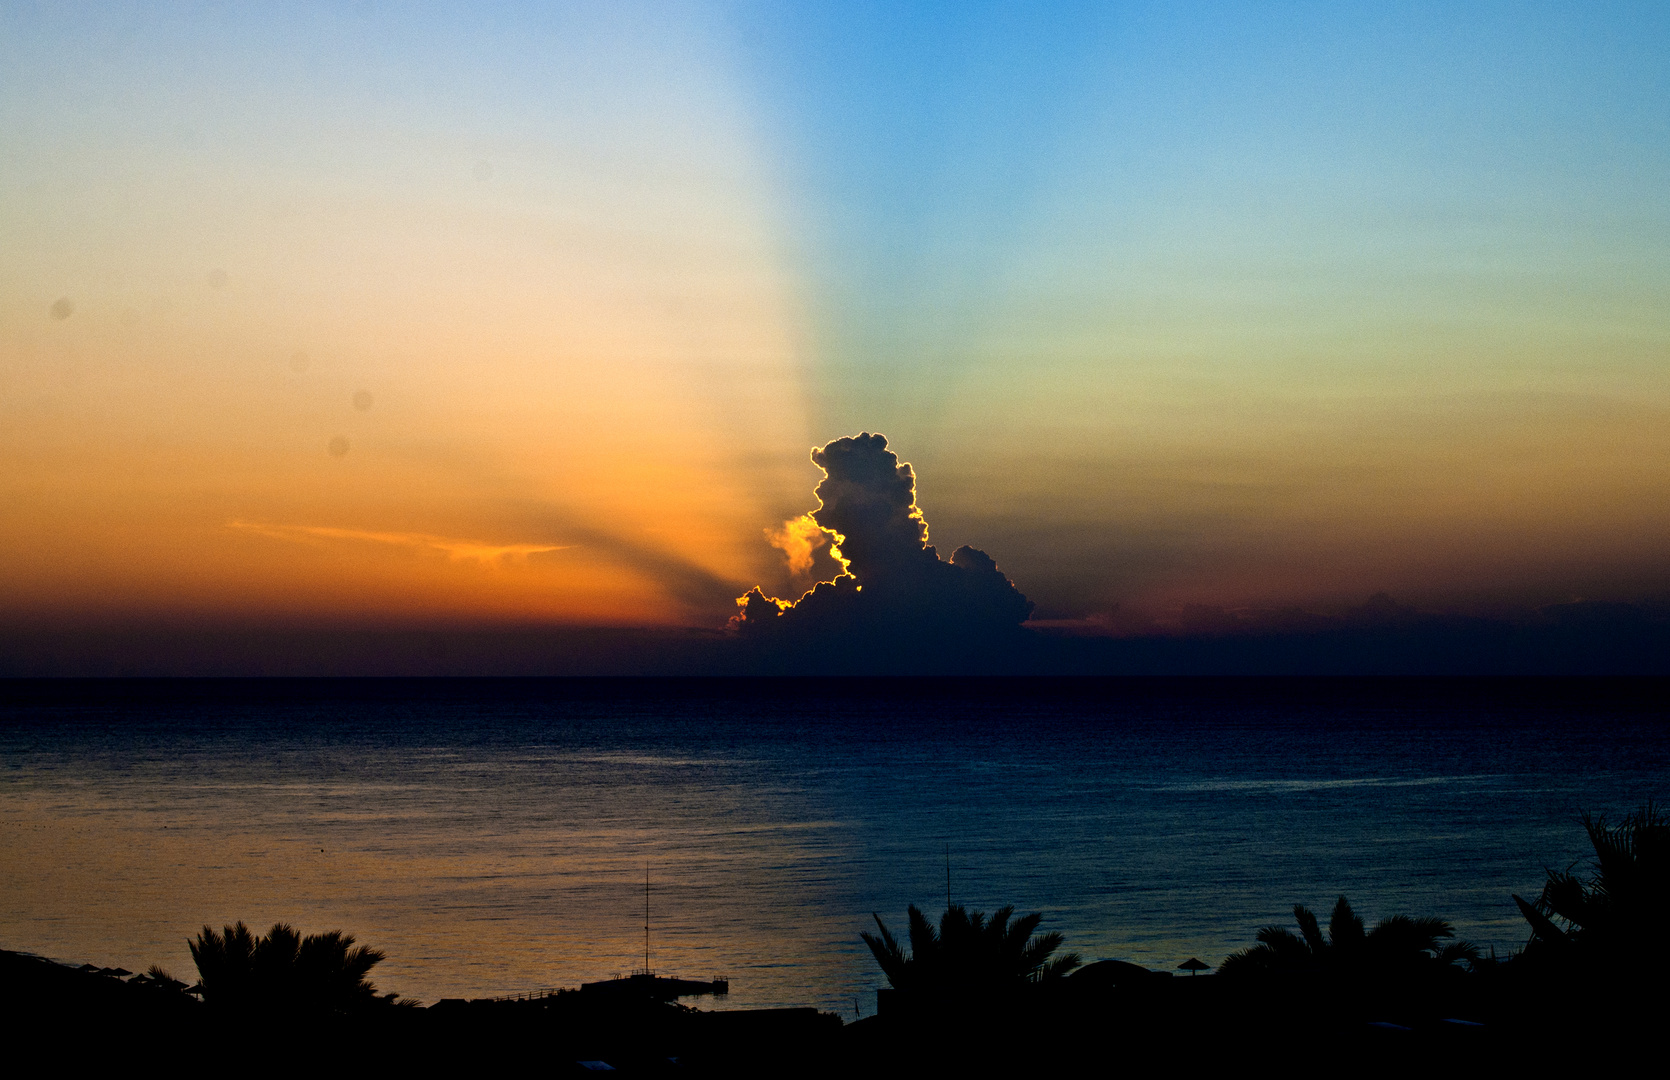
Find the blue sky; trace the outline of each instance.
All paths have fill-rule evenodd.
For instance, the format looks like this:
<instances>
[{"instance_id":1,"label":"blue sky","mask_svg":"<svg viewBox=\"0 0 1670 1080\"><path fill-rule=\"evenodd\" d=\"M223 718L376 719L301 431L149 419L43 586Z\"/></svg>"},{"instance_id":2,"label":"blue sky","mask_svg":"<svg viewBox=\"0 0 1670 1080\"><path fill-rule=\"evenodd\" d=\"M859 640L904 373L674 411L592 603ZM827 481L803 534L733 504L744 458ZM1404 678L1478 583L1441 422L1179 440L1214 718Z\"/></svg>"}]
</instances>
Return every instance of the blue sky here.
<instances>
[{"instance_id":1,"label":"blue sky","mask_svg":"<svg viewBox=\"0 0 1670 1080\"><path fill-rule=\"evenodd\" d=\"M716 615L666 579L794 585L764 533L811 506L807 447L862 430L884 431L917 470L936 541L986 547L1052 618L1175 611L1181 604L1339 606L1382 589L1437 608L1663 594L1670 515L1665 369L1670 357L1670 14L1661 5L737 4L0 6L0 384L12 505L0 535L30 604L172 604L332 614L707 623ZM561 550L496 568L410 564L410 550L281 543L295 536L430 536L458 550Z\"/></svg>"}]
</instances>

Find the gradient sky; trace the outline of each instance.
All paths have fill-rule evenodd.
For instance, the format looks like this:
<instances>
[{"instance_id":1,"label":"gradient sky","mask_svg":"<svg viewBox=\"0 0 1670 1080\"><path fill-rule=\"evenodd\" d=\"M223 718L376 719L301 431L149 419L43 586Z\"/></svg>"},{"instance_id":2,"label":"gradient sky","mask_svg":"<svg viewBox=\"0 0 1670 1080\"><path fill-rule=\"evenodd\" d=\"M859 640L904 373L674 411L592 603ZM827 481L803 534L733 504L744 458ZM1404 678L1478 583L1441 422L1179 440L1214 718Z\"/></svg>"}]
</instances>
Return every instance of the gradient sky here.
<instances>
[{"instance_id":1,"label":"gradient sky","mask_svg":"<svg viewBox=\"0 0 1670 1080\"><path fill-rule=\"evenodd\" d=\"M1665 596L1670 569L1670 8L1653 4L1050 4L98 5L0 3L0 605L11 618L256 620L294 625L549 623L717 625L746 586L789 595L800 586L765 533L815 505L811 445L876 430L915 468L934 542L987 549L1048 618L1162 617L1188 603L1329 609L1386 589L1405 602L1446 609Z\"/></svg>"}]
</instances>

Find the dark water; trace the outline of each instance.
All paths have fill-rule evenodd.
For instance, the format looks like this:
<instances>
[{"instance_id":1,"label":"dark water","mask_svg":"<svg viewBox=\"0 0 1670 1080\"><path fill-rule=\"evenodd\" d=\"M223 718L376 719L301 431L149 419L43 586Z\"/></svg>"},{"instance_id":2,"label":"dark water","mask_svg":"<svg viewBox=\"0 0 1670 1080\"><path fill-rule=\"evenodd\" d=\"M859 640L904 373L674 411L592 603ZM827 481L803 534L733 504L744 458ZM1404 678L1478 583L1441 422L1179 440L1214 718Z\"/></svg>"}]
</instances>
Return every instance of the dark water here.
<instances>
[{"instance_id":1,"label":"dark water","mask_svg":"<svg viewBox=\"0 0 1670 1080\"><path fill-rule=\"evenodd\" d=\"M1084 956L1172 966L1193 955L1214 963L1299 902L1325 908L1343 891L1364 915L1439 914L1472 941L1507 952L1526 936L1509 894L1536 892L1546 868L1584 857L1580 810L1623 812L1670 791L1670 728L1656 684L1203 682L1172 683L458 682L7 685L0 715L0 946L139 970L154 962L189 975L185 939L204 923L290 921L305 930L343 928L390 954L376 981L424 1001L570 985L643 966L644 867L652 876L650 965L671 974L730 977L729 1007L798 1004L869 1013L878 974L857 936L875 911L897 926L912 901L937 914L945 900L947 850L955 902L1036 910Z\"/></svg>"}]
</instances>

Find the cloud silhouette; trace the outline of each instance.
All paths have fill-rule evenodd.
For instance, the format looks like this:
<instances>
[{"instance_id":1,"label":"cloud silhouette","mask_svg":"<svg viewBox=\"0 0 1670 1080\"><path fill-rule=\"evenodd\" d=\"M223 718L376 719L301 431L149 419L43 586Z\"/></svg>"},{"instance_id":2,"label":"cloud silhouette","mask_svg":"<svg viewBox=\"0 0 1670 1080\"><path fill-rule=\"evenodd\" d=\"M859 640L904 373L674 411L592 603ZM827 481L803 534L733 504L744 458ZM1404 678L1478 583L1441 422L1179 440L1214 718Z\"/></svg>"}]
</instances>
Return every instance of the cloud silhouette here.
<instances>
[{"instance_id":1,"label":"cloud silhouette","mask_svg":"<svg viewBox=\"0 0 1670 1080\"><path fill-rule=\"evenodd\" d=\"M804 518L825 535L843 572L792 601L769 597L757 586L737 601L740 611L730 624L741 637L769 646L817 652L832 664L910 668L926 656L965 657L1013 642L1033 607L986 553L967 545L957 549L947 563L928 541L928 525L915 500L915 476L910 464L900 462L883 435L866 433L836 440L811 452L811 459L826 475L815 491L821 506ZM792 569L801 550L808 566L816 545L804 540L802 549L768 534L789 556Z\"/></svg>"}]
</instances>

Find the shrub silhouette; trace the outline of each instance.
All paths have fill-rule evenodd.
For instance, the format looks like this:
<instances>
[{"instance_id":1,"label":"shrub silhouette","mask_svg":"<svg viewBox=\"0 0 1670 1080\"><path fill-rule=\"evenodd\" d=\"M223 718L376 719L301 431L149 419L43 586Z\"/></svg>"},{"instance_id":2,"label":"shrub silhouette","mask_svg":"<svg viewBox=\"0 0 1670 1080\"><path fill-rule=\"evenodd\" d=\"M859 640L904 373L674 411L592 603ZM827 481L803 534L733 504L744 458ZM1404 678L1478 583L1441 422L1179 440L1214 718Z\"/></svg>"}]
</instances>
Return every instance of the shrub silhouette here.
<instances>
[{"instance_id":1,"label":"shrub silhouette","mask_svg":"<svg viewBox=\"0 0 1670 1080\"><path fill-rule=\"evenodd\" d=\"M1014 906L1003 907L989 916L950 904L936 930L914 904L907 909L910 950L908 954L878 915L874 915L879 934L860 934L895 990L920 998L944 998L967 995L1005 995L1023 990L1026 986L1058 979L1080 965L1080 956L1070 952L1051 959L1064 940L1058 932L1034 935L1043 915L1034 913L1012 921Z\"/></svg>"},{"instance_id":2,"label":"shrub silhouette","mask_svg":"<svg viewBox=\"0 0 1670 1080\"><path fill-rule=\"evenodd\" d=\"M372 1006L395 1003L396 994L380 995L366 976L386 956L381 951L355 945L355 938L338 931L302 936L286 923L275 924L265 937L255 937L241 921L217 933L207 925L189 945L198 972L204 1002L214 1008L340 1015L355 1013Z\"/></svg>"},{"instance_id":3,"label":"shrub silhouette","mask_svg":"<svg viewBox=\"0 0 1670 1080\"><path fill-rule=\"evenodd\" d=\"M1220 965L1219 974L1233 976L1280 975L1394 975L1439 970L1479 960L1479 949L1464 941L1445 941L1454 937L1453 928L1441 919L1391 916L1365 932L1364 923L1343 895L1339 897L1333 910L1325 939L1315 915L1300 904L1293 908L1300 935L1280 926L1267 926L1257 931L1257 945L1232 954Z\"/></svg>"},{"instance_id":4,"label":"shrub silhouette","mask_svg":"<svg viewBox=\"0 0 1670 1080\"><path fill-rule=\"evenodd\" d=\"M1667 954L1670 912L1670 819L1651 803L1614 826L1585 812L1582 820L1596 856L1587 882L1570 872L1551 871L1536 903L1512 896L1533 931L1524 955L1530 960L1568 960L1622 967L1661 965Z\"/></svg>"}]
</instances>

